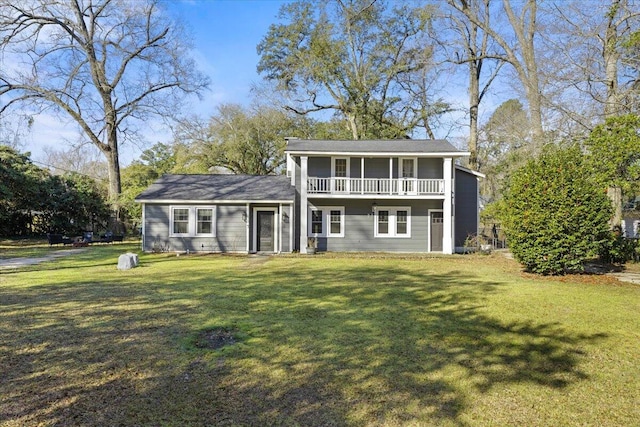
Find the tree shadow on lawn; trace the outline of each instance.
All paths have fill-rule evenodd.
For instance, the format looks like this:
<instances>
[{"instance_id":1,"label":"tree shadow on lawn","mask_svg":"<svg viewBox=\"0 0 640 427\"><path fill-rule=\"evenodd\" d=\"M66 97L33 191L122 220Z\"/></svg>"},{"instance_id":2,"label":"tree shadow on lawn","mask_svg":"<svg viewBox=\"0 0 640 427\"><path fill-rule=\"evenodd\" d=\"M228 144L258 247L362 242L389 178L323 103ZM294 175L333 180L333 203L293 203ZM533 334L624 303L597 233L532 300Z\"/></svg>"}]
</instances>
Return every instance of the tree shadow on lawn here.
<instances>
[{"instance_id":1,"label":"tree shadow on lawn","mask_svg":"<svg viewBox=\"0 0 640 427\"><path fill-rule=\"evenodd\" d=\"M561 388L588 377L578 368L584 345L605 338L605 334L577 335L566 332L559 324L545 323L537 324L527 321L504 324L482 311L483 295L497 291L499 283L479 282L475 277L459 272L423 275L397 267L392 268L353 268L339 272L318 270L271 275L272 283L302 283L296 290L281 286L279 293L274 289L273 298L249 303L260 307L279 306L276 318L290 319L269 326L278 338L275 349L261 363L286 373L286 378L300 378L299 372L312 368L301 380L322 385L335 402L341 402L358 414L352 423L376 422L397 424L441 420L457 423L461 411L472 402L465 401L462 383L472 384L467 391L485 392L500 384L532 383L544 387ZM270 381L267 373L258 381L261 399L268 406L277 403L278 399L264 400L264 384L274 383L272 396L279 396L286 382ZM352 286L367 276L376 282ZM286 293L290 301L282 305L282 293ZM253 393L254 385L245 390L250 397Z\"/></svg>"},{"instance_id":2,"label":"tree shadow on lawn","mask_svg":"<svg viewBox=\"0 0 640 427\"><path fill-rule=\"evenodd\" d=\"M503 324L483 311L484 295L499 291L501 284L484 281L461 271L437 274L401 267L353 267L329 270L314 263L303 268L266 266L266 271L243 271L239 261L237 270L201 270L148 287L128 284L115 276L88 287L67 282L0 296L0 321L0 342L11 343L0 347L0 373L6 380L1 388L0 422L15 419L27 424L196 425L343 425L424 423L462 425L460 414L473 403L467 400L469 393L486 391L501 384L530 383L544 387L561 388L587 378L579 367L583 347L605 337L601 334L577 335L564 331L560 325L525 321ZM213 319L246 326L249 338L240 345L214 352L180 349L180 334L187 334L195 319Z\"/></svg>"}]
</instances>

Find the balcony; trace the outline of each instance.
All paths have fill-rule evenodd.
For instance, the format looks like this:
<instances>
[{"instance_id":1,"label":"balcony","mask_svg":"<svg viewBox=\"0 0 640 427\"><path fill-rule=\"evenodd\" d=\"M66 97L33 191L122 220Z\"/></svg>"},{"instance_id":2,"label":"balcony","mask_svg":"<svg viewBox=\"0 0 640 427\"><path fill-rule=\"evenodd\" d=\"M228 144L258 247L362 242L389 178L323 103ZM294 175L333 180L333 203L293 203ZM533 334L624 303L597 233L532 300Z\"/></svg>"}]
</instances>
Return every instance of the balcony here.
<instances>
[{"instance_id":1,"label":"balcony","mask_svg":"<svg viewBox=\"0 0 640 427\"><path fill-rule=\"evenodd\" d=\"M327 178L309 177L307 181L307 193L311 195L326 195L355 196L359 195L372 196L435 196L444 195L444 179L428 179L406 178L391 179L383 178L347 178L337 177Z\"/></svg>"}]
</instances>

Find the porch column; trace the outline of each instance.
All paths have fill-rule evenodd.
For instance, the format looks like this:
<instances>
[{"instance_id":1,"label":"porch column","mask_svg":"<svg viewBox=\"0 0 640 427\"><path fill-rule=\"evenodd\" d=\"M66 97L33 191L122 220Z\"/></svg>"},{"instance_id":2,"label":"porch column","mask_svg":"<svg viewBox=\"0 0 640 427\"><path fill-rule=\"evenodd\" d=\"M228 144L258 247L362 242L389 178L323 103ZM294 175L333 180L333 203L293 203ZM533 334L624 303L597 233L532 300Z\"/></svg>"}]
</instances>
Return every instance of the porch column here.
<instances>
[{"instance_id":1,"label":"porch column","mask_svg":"<svg viewBox=\"0 0 640 427\"><path fill-rule=\"evenodd\" d=\"M142 226L141 233L142 249L141 247L142 252L145 252L146 228L146 204L142 203L141 207L142 215Z\"/></svg>"},{"instance_id":2,"label":"porch column","mask_svg":"<svg viewBox=\"0 0 640 427\"><path fill-rule=\"evenodd\" d=\"M365 160L364 156L362 157L361 158L361 188L361 194L364 194L364 189L365 181L364 183L365 173Z\"/></svg>"},{"instance_id":3,"label":"porch column","mask_svg":"<svg viewBox=\"0 0 640 427\"><path fill-rule=\"evenodd\" d=\"M393 194L393 157L390 157L389 160L389 194Z\"/></svg>"},{"instance_id":4,"label":"porch column","mask_svg":"<svg viewBox=\"0 0 640 427\"><path fill-rule=\"evenodd\" d=\"M246 249L247 253L250 253L250 206L248 202L245 207L245 217L246 239Z\"/></svg>"},{"instance_id":5,"label":"porch column","mask_svg":"<svg viewBox=\"0 0 640 427\"><path fill-rule=\"evenodd\" d=\"M307 248L308 230L307 226L308 216L308 206L307 208L308 200L307 194L308 184L308 156L301 156L301 170L300 207L300 253L305 254L307 253Z\"/></svg>"},{"instance_id":6,"label":"porch column","mask_svg":"<svg viewBox=\"0 0 640 427\"><path fill-rule=\"evenodd\" d=\"M452 205L453 201L453 179L452 181L453 165L452 158L443 158L443 165L444 190L443 211L443 253L448 254L453 254L453 237L454 227L453 220L454 222Z\"/></svg>"}]
</instances>

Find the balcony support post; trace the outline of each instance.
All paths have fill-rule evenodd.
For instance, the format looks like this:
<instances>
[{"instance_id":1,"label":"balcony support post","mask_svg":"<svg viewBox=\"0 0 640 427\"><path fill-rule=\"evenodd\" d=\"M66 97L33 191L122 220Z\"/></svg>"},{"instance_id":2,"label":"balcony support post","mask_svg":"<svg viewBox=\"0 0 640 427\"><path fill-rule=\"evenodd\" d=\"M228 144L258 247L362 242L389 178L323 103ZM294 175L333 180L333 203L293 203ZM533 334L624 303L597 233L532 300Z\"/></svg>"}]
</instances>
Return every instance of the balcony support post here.
<instances>
[{"instance_id":1,"label":"balcony support post","mask_svg":"<svg viewBox=\"0 0 640 427\"><path fill-rule=\"evenodd\" d=\"M300 253L305 254L307 253L308 225L307 226L308 216L308 194L307 196L308 188L308 156L301 156L301 174L300 203Z\"/></svg>"},{"instance_id":2,"label":"balcony support post","mask_svg":"<svg viewBox=\"0 0 640 427\"><path fill-rule=\"evenodd\" d=\"M452 205L453 203L453 162L452 158L443 158L443 165L444 190L443 211L443 253L448 254L453 254L453 242L454 222Z\"/></svg>"}]
</instances>

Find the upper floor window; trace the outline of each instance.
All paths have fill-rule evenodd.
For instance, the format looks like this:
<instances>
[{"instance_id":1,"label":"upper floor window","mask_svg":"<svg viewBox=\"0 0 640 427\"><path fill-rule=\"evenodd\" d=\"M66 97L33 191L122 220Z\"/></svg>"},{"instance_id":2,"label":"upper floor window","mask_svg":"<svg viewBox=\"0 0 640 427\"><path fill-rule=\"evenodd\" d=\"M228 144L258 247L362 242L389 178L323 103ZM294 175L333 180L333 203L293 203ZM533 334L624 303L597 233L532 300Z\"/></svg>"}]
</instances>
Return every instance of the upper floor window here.
<instances>
[{"instance_id":1,"label":"upper floor window","mask_svg":"<svg viewBox=\"0 0 640 427\"><path fill-rule=\"evenodd\" d=\"M374 237L411 237L411 207L381 207L376 210L375 217Z\"/></svg>"}]
</instances>

